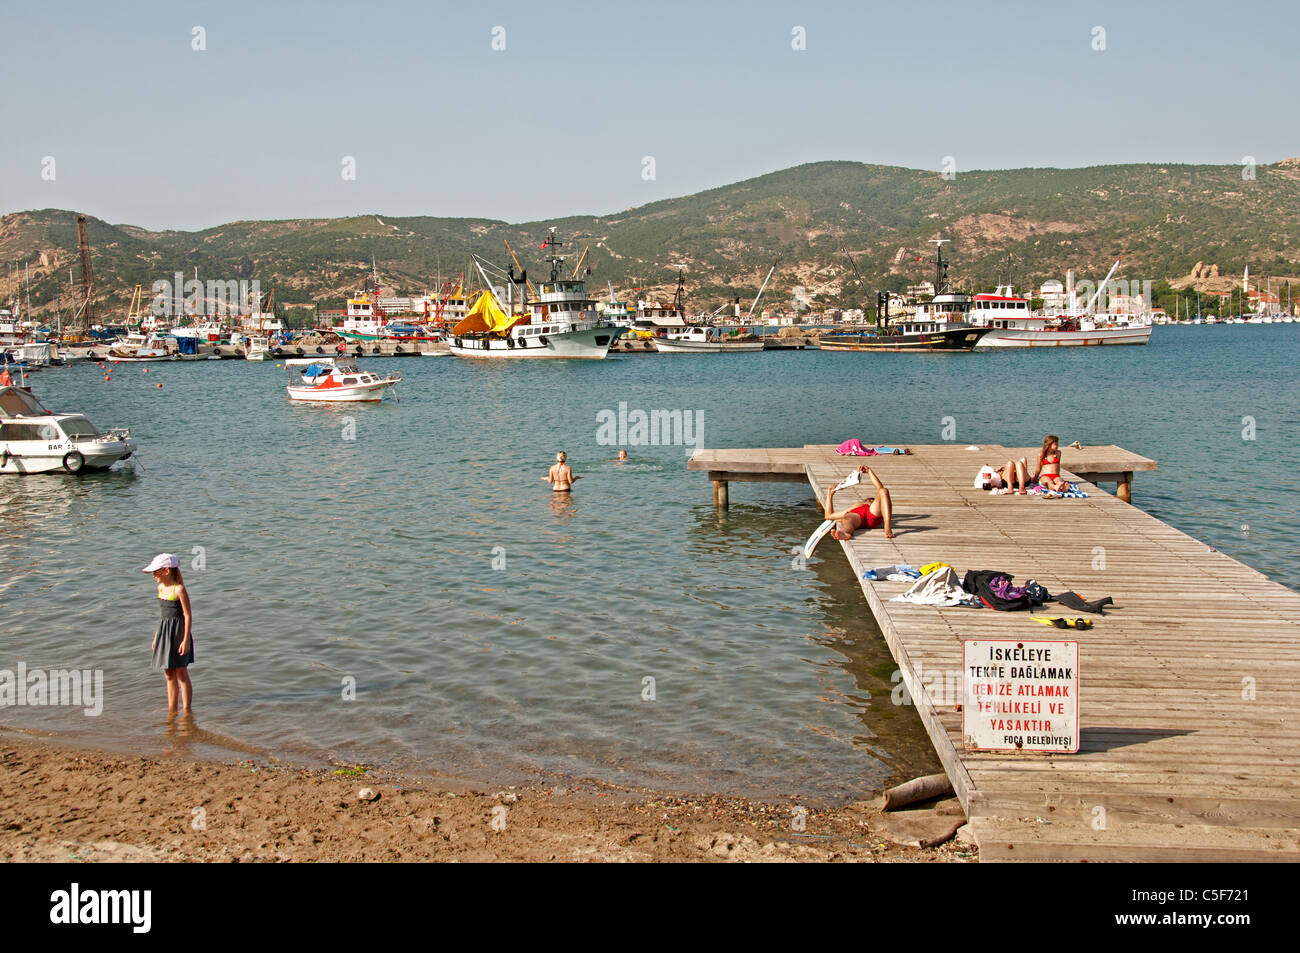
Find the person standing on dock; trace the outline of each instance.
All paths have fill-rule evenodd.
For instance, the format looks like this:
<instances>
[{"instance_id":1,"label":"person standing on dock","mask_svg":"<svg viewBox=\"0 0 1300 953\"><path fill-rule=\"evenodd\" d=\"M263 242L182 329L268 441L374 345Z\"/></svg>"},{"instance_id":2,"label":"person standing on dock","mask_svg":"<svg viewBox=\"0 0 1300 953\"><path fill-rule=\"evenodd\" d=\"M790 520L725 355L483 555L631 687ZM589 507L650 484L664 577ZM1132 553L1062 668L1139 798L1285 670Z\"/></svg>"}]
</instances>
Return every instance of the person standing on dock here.
<instances>
[{"instance_id":1,"label":"person standing on dock","mask_svg":"<svg viewBox=\"0 0 1300 953\"><path fill-rule=\"evenodd\" d=\"M824 519L838 521L838 526L831 531L832 538L843 540L849 539L861 528L870 529L883 526L885 538L893 538L892 525L892 502L889 491L870 467L864 465L859 467L859 471L869 477L877 493L876 497L850 509L834 512L834 486L828 490L824 512Z\"/></svg>"},{"instance_id":2,"label":"person standing on dock","mask_svg":"<svg viewBox=\"0 0 1300 953\"><path fill-rule=\"evenodd\" d=\"M155 557L142 571L152 574L157 586L157 594L161 611L161 620L153 641L153 667L163 669L166 681L169 714L175 714L179 707L187 711L192 710L192 686L187 667L194 662L191 604L179 570L179 560L175 555L163 553Z\"/></svg>"},{"instance_id":3,"label":"person standing on dock","mask_svg":"<svg viewBox=\"0 0 1300 953\"><path fill-rule=\"evenodd\" d=\"M567 463L567 457L565 451L559 451L556 456L556 462L549 470L547 476L541 479L550 484L554 492L569 492L576 481L581 478L573 475L571 469Z\"/></svg>"}]
</instances>

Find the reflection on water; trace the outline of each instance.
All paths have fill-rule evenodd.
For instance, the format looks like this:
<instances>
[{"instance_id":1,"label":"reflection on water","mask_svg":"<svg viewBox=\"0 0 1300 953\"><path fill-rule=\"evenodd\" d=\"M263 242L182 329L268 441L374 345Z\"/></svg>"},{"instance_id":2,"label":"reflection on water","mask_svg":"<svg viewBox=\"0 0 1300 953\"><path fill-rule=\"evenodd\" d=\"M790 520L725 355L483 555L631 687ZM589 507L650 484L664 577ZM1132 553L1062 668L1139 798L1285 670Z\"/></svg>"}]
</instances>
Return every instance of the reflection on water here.
<instances>
[{"instance_id":1,"label":"reflection on water","mask_svg":"<svg viewBox=\"0 0 1300 953\"><path fill-rule=\"evenodd\" d=\"M0 478L0 666L102 669L107 701L98 719L67 709L4 708L0 723L157 753L232 750L460 773L495 781L552 772L654 787L833 800L862 797L893 779L937 770L914 710L891 704L894 666L848 565L834 546L803 564L790 554L819 520L806 486L735 483L730 511L713 509L706 475L685 472L683 447L630 447L627 463L596 441L598 415L626 400L631 407L704 408L711 446L934 442L943 416L956 415L959 441L1035 445L1049 428L1065 441L1112 442L1160 459L1159 473L1138 475L1134 499L1160 517L1286 582L1300 575L1294 474L1277 466L1297 429L1297 384L1287 356L1299 337L1286 325L1256 329L1253 345L1233 330L1158 328L1152 347L927 360L924 356L769 353L736 360L650 358L511 366L469 361L403 361L400 401L346 409L289 404L281 370L245 362L199 362L137 377L121 369L107 385L92 367L50 371L36 385L48 405L85 411L100 425L131 425L148 467L139 473ZM138 570L159 551L180 554L194 609L196 717L166 722L163 678L148 667L158 610L151 579ZM539 480L561 446L582 480L573 494L555 494ZM990 382L1010 379L1030 393L1071 393L1070 401L1009 407ZM1259 420L1257 440L1241 440L1242 414ZM896 499L900 520L931 520ZM654 678L654 700L643 699L644 678ZM1233 480L1206 479L1228 466Z\"/></svg>"}]
</instances>

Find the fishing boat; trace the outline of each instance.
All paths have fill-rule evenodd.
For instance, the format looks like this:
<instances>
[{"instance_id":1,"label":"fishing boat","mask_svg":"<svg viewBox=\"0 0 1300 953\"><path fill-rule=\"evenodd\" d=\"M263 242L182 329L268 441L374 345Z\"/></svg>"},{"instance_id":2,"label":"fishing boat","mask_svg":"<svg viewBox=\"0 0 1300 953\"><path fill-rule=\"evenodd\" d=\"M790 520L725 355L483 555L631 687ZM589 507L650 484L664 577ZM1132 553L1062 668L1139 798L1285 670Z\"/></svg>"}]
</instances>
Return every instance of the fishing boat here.
<instances>
[{"instance_id":1,"label":"fishing boat","mask_svg":"<svg viewBox=\"0 0 1300 953\"><path fill-rule=\"evenodd\" d=\"M124 341L110 348L107 353L108 359L113 361L128 362L167 361L175 359L167 345L164 337L153 332L146 334L138 330L128 333Z\"/></svg>"},{"instance_id":2,"label":"fishing boat","mask_svg":"<svg viewBox=\"0 0 1300 953\"><path fill-rule=\"evenodd\" d=\"M379 402L403 378L395 373L382 378L373 373L360 370L354 359L344 357L291 358L284 362L289 369L289 382L286 389L290 400L325 402Z\"/></svg>"},{"instance_id":3,"label":"fishing boat","mask_svg":"<svg viewBox=\"0 0 1300 953\"><path fill-rule=\"evenodd\" d=\"M575 273L568 280L560 276L565 257L557 251L563 245L552 227L542 249L550 249L550 278L539 283L535 300L528 300L529 281L525 270L517 279L513 268L503 274L476 257L474 261L486 286L467 314L452 330L449 352L458 357L494 359L605 359L610 347L627 329L604 322L595 311L595 301L587 295L584 280ZM514 311L513 290L516 286L521 289L521 309ZM503 304L495 289L491 270L500 283L507 301Z\"/></svg>"},{"instance_id":4,"label":"fishing boat","mask_svg":"<svg viewBox=\"0 0 1300 953\"><path fill-rule=\"evenodd\" d=\"M685 332L689 327L685 319L684 302L684 273L679 270L677 278L677 285L671 305L655 300L638 300L635 312L631 317L631 333L642 338L663 338L669 335Z\"/></svg>"},{"instance_id":5,"label":"fishing boat","mask_svg":"<svg viewBox=\"0 0 1300 953\"><path fill-rule=\"evenodd\" d=\"M1123 323L1116 317L1106 318L1085 311L1074 315L1067 313L1049 316L1031 311L1029 299L1014 294L1012 286L998 286L994 294L975 294L969 317L972 326L987 328L988 332L976 344L976 350L1016 347L1090 346L1132 344L1143 345L1148 343L1152 329L1150 323Z\"/></svg>"},{"instance_id":6,"label":"fishing boat","mask_svg":"<svg viewBox=\"0 0 1300 953\"><path fill-rule=\"evenodd\" d=\"M946 279L949 264L942 259L942 246L948 239L930 240L935 246L936 293L931 301L921 304L914 315L891 323L886 314L875 332L824 334L820 337L820 349L834 351L935 352L968 352L973 350L989 329L974 326L968 320L972 301L968 295L951 291Z\"/></svg>"},{"instance_id":7,"label":"fishing boat","mask_svg":"<svg viewBox=\"0 0 1300 953\"><path fill-rule=\"evenodd\" d=\"M609 293L609 299L604 304L602 315L607 322L615 326L627 328L632 328L635 316L629 309L626 302L615 300L611 281L608 285Z\"/></svg>"},{"instance_id":8,"label":"fishing boat","mask_svg":"<svg viewBox=\"0 0 1300 953\"><path fill-rule=\"evenodd\" d=\"M725 334L718 326L693 326L682 332L670 333L665 337L655 338L654 345L661 353L732 353L761 351L765 348L763 340L754 334Z\"/></svg>"},{"instance_id":9,"label":"fishing boat","mask_svg":"<svg viewBox=\"0 0 1300 953\"><path fill-rule=\"evenodd\" d=\"M249 338L244 345L244 360L258 362L273 360L273 352L265 340L257 338Z\"/></svg>"},{"instance_id":10,"label":"fishing boat","mask_svg":"<svg viewBox=\"0 0 1300 953\"><path fill-rule=\"evenodd\" d=\"M0 473L36 473L63 472L71 474L108 469L119 461L129 458L137 449L128 429L117 429L101 432L82 414L52 413L39 402L28 387L0 386Z\"/></svg>"}]
</instances>

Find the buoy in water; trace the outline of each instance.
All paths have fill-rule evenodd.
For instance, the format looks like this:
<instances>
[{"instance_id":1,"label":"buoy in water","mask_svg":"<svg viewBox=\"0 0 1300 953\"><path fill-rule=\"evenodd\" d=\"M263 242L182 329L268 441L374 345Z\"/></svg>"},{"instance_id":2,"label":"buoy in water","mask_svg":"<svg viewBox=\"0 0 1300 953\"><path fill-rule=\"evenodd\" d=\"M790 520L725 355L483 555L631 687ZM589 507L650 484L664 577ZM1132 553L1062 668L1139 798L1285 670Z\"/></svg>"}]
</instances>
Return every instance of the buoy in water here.
<instances>
[{"instance_id":1,"label":"buoy in water","mask_svg":"<svg viewBox=\"0 0 1300 953\"><path fill-rule=\"evenodd\" d=\"M157 383L156 387L158 388L162 388L162 383L160 382L161 383Z\"/></svg>"}]
</instances>

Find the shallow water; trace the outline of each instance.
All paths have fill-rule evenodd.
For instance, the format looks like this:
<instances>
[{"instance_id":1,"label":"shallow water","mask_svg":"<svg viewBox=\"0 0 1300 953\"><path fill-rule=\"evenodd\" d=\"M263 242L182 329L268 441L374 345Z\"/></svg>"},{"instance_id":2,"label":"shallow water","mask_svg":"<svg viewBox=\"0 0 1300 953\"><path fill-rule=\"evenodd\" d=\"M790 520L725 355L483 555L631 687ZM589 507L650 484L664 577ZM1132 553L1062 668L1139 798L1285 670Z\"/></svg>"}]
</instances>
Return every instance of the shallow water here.
<instances>
[{"instance_id":1,"label":"shallow water","mask_svg":"<svg viewBox=\"0 0 1300 953\"><path fill-rule=\"evenodd\" d=\"M0 709L0 723L154 753L208 746L462 774L495 782L553 773L670 789L835 800L862 796L895 778L938 769L915 713L890 703L894 665L846 563L832 546L799 569L789 553L819 521L806 486L735 483L730 512L715 512L706 475L684 471L688 447L632 445L628 464L612 463L617 447L597 443L598 414L620 408L701 411L705 446L787 446L827 442L936 443L949 416L958 442L1036 445L1047 430L1084 443L1114 443L1159 460L1158 473L1136 475L1134 503L1293 587L1300 567L1293 445L1300 421L1295 365L1300 325L1156 328L1150 347L959 355L774 352L752 355L616 357L604 362L479 363L450 358L369 362L404 374L399 401L348 408L289 404L276 365L221 362L119 367L110 383L94 365L44 371L32 383L48 407L86 412L99 426L132 426L145 469L81 477L0 477L0 667L103 668L106 699L101 717L39 707ZM159 550L179 553L195 608L197 735L166 731L162 677L147 667L157 607L150 578L138 571ZM570 499L556 498L540 480L559 448L582 478ZM344 679L355 679L356 700L342 700Z\"/></svg>"}]
</instances>

